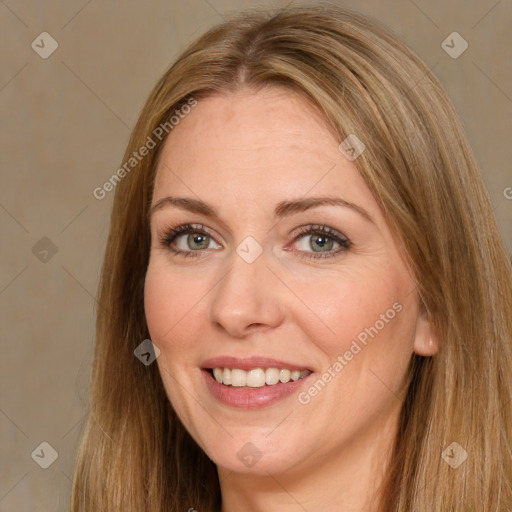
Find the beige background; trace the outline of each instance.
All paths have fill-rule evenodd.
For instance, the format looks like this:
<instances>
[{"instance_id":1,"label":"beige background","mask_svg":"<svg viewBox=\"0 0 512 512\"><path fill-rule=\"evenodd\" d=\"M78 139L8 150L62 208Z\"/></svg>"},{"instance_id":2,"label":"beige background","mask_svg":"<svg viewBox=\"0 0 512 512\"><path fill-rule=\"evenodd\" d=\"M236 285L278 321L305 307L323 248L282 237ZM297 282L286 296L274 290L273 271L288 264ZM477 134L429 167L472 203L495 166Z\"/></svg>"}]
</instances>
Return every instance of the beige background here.
<instances>
[{"instance_id":1,"label":"beige background","mask_svg":"<svg viewBox=\"0 0 512 512\"><path fill-rule=\"evenodd\" d=\"M0 361L0 512L66 511L74 453L85 415L93 345L95 302L102 255L107 235L112 194L100 202L91 193L118 169L126 143L141 107L152 86L188 42L232 11L259 5L278 6L284 3L223 0L112 1L86 0L61 1L7 0L0 2L0 32L2 36L2 57L0 79L1 142L0 225L2 231L0 281L0 308L2 316L2 341ZM398 33L432 66L459 110L484 175L507 247L512 253L512 198L512 184L510 131L512 116L512 2L489 0L414 0L338 1L342 5L370 14ZM458 59L452 59L440 45L453 30L461 34L470 46ZM30 455L44 440L58 452L58 457L48 469L42 469ZM58 42L58 49L46 59L41 58L30 45L45 30Z\"/></svg>"}]
</instances>

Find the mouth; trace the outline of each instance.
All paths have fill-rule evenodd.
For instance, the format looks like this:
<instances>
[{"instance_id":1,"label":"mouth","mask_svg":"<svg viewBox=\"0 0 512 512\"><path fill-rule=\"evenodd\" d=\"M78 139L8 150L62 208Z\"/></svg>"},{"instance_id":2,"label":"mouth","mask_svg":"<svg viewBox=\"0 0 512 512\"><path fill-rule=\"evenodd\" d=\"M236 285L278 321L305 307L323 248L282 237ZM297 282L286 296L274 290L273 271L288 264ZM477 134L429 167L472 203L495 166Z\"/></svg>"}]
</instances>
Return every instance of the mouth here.
<instances>
[{"instance_id":1,"label":"mouth","mask_svg":"<svg viewBox=\"0 0 512 512\"><path fill-rule=\"evenodd\" d=\"M309 381L314 372L310 369L297 365L262 357L255 357L244 359L229 357L222 357L205 361L201 368L208 389L215 399L222 404L238 408L253 409L273 404L287 397L305 385L305 381Z\"/></svg>"}]
</instances>

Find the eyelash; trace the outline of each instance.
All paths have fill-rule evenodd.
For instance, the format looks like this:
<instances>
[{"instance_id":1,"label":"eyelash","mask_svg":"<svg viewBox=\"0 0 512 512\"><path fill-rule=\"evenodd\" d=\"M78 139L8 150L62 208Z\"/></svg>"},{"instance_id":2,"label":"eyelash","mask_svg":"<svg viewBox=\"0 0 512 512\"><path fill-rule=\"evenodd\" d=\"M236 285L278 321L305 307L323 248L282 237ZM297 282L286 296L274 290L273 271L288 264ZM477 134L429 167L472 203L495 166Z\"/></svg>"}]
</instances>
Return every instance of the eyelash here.
<instances>
[{"instance_id":1,"label":"eyelash","mask_svg":"<svg viewBox=\"0 0 512 512\"><path fill-rule=\"evenodd\" d=\"M335 257L347 251L351 246L351 242L345 237L336 231L324 225L313 225L311 226L303 226L299 229L299 233L294 237L294 242L296 242L305 236L314 234L323 235L337 242L342 247L332 252L314 254L309 252L297 251L300 258L312 260L316 260ZM188 251L172 248L171 244L181 235L186 234L203 234L213 239L213 237L206 231L204 226L200 224L196 225L189 224L185 224L174 227L169 227L159 239L162 246L168 249L176 255L186 257L199 257L199 253L204 252L204 250Z\"/></svg>"}]
</instances>

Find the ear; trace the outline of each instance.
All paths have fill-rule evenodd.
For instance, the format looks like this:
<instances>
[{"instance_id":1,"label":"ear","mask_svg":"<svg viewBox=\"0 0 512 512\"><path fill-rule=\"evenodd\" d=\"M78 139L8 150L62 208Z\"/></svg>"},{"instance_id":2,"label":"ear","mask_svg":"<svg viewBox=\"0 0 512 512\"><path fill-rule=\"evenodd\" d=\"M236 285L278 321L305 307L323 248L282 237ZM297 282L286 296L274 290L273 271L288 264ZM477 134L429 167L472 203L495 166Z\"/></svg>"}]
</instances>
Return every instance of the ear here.
<instances>
[{"instance_id":1,"label":"ear","mask_svg":"<svg viewBox=\"0 0 512 512\"><path fill-rule=\"evenodd\" d=\"M422 301L421 304L417 319L414 343L414 351L417 355L429 357L437 354L440 348L439 340L433 328L431 321L431 316Z\"/></svg>"}]
</instances>

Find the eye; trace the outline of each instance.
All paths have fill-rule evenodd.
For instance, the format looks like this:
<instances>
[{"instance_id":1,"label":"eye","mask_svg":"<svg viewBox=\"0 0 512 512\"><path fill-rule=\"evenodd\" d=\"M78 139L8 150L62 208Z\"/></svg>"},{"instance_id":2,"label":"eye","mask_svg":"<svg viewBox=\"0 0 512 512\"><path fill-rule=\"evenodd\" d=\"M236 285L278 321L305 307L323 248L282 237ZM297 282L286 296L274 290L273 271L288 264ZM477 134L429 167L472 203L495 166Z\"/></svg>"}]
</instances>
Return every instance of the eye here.
<instances>
[{"instance_id":1,"label":"eye","mask_svg":"<svg viewBox=\"0 0 512 512\"><path fill-rule=\"evenodd\" d=\"M294 243L299 242L300 247L297 253L299 257L313 260L323 258L329 258L337 256L347 251L351 245L350 241L345 236L333 229L323 225L302 226L295 235ZM215 250L221 248L214 240L203 225L184 224L180 226L168 228L160 238L161 245L170 250L173 254L188 257L199 257L204 250L209 249L212 242L216 244Z\"/></svg>"},{"instance_id":2,"label":"eye","mask_svg":"<svg viewBox=\"0 0 512 512\"><path fill-rule=\"evenodd\" d=\"M211 248L209 243L214 241L202 225L195 225L188 224L168 229L160 239L161 244L170 250L175 254L187 257L194 257L199 256L198 252ZM216 248L221 248L218 244Z\"/></svg>"},{"instance_id":3,"label":"eye","mask_svg":"<svg viewBox=\"0 0 512 512\"><path fill-rule=\"evenodd\" d=\"M349 240L345 236L329 227L322 225L301 227L296 237L295 242L299 241L299 257L309 259L331 258L347 251L351 245ZM312 252L307 252L311 249Z\"/></svg>"}]
</instances>

